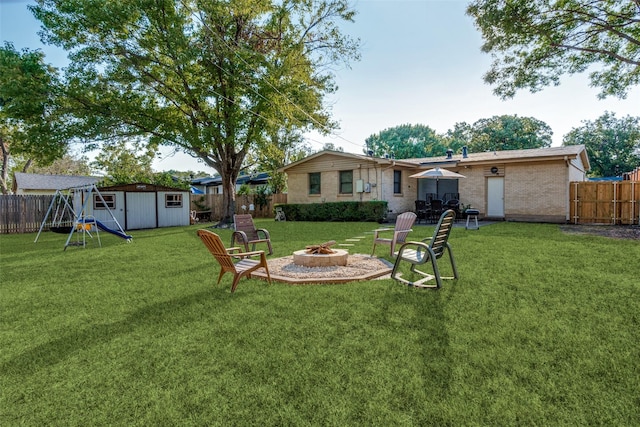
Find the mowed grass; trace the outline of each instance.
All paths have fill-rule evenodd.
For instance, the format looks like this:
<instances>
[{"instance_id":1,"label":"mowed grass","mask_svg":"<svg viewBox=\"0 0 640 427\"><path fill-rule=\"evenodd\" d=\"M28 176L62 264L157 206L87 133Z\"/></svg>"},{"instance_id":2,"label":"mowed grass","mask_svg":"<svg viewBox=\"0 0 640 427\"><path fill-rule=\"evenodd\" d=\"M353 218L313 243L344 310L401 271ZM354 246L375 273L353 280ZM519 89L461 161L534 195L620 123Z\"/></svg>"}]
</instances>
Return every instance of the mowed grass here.
<instances>
[{"instance_id":1,"label":"mowed grass","mask_svg":"<svg viewBox=\"0 0 640 427\"><path fill-rule=\"evenodd\" d=\"M579 425L640 426L640 242L562 233L556 224L497 223L474 231L454 228L451 240L461 279L447 282L440 291L411 289L389 279L334 285L290 285L243 278L235 294L231 294L229 274L216 286L218 267L195 234L198 226L137 231L131 244L102 232L102 249L91 239L87 248L72 247L62 251L67 236L45 232L35 244L35 234L0 236L0 425L126 426L281 425L371 425L426 426ZM277 258L310 244L332 240L351 245L350 253L369 253L375 223L306 223L257 220L257 225L270 230ZM429 237L434 226L415 226L412 238ZM217 230L228 245L231 231ZM378 247L378 256L388 256L388 247ZM443 273L451 271L443 258Z\"/></svg>"}]
</instances>

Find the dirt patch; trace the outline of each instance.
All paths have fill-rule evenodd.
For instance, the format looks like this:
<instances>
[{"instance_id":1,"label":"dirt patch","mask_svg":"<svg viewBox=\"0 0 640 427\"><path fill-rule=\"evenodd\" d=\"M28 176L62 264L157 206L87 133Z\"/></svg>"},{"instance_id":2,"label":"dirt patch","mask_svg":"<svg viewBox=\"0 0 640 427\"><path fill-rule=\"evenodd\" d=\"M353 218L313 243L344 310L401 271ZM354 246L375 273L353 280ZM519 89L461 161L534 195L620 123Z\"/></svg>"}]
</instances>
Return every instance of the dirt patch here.
<instances>
[{"instance_id":1,"label":"dirt patch","mask_svg":"<svg viewBox=\"0 0 640 427\"><path fill-rule=\"evenodd\" d=\"M621 225L617 226L603 225L572 225L564 225L560 226L561 231L566 233L595 235L618 239L623 239L640 240L640 226L625 226Z\"/></svg>"}]
</instances>

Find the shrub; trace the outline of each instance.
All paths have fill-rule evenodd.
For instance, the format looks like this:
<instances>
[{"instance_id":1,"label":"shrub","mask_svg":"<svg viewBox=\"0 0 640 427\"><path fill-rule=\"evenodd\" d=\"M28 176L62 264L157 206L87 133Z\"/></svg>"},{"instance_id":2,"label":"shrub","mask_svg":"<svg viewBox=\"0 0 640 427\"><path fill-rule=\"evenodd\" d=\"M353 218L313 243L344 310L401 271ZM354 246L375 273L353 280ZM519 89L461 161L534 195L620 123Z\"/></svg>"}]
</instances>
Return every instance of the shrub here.
<instances>
[{"instance_id":1,"label":"shrub","mask_svg":"<svg viewBox=\"0 0 640 427\"><path fill-rule=\"evenodd\" d=\"M285 213L287 220L294 221L343 221L347 222L366 221L383 222L386 216L388 203L384 201L356 202L351 201L344 202L334 202L303 204L278 204L273 207L281 207Z\"/></svg>"}]
</instances>

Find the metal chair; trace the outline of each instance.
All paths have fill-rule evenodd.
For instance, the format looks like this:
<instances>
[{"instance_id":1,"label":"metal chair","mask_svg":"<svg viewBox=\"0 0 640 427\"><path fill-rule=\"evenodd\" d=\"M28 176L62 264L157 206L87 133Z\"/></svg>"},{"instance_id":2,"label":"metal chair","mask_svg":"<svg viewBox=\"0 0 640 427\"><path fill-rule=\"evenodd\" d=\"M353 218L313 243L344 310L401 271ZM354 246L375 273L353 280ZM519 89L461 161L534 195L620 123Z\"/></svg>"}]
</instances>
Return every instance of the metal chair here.
<instances>
[{"instance_id":1,"label":"metal chair","mask_svg":"<svg viewBox=\"0 0 640 427\"><path fill-rule=\"evenodd\" d=\"M453 210L456 214L456 220L460 219L461 218L460 203L458 199L449 199L445 204L444 208Z\"/></svg>"},{"instance_id":2,"label":"metal chair","mask_svg":"<svg viewBox=\"0 0 640 427\"><path fill-rule=\"evenodd\" d=\"M272 284L264 251L255 251L242 253L238 252L241 249L237 247L229 248L225 248L219 236L216 234L207 230L200 229L196 232L207 248L219 263L221 268L218 278L217 284L219 284L223 275L228 272L233 274L231 293L235 292L239 281L244 276L250 278L253 271L263 267L266 271L269 284ZM259 254L260 260L255 260L248 257ZM235 264L233 258L240 259Z\"/></svg>"},{"instance_id":3,"label":"metal chair","mask_svg":"<svg viewBox=\"0 0 640 427\"><path fill-rule=\"evenodd\" d=\"M455 220L455 212L452 210L447 210L442 214L436 227L433 236L420 242L409 241L404 244L400 247L391 275L391 278L407 285L422 288L432 288L439 289L442 285L442 279L458 279L458 274L457 269L448 239ZM453 271L453 277L441 277L438 267L437 261L441 258L446 249L448 253ZM400 266L403 262L411 264L410 271L418 275L422 276L422 278L414 282L404 279L399 271ZM430 261L433 271L433 275L423 271L418 270L417 267ZM424 283L434 279L436 280L436 285L426 285Z\"/></svg>"},{"instance_id":4,"label":"metal chair","mask_svg":"<svg viewBox=\"0 0 640 427\"><path fill-rule=\"evenodd\" d=\"M428 218L429 210L427 202L424 200L416 200L415 203L415 212L417 216L416 219L417 223L420 223L421 220L425 220L425 222L426 222Z\"/></svg>"},{"instance_id":5,"label":"metal chair","mask_svg":"<svg viewBox=\"0 0 640 427\"><path fill-rule=\"evenodd\" d=\"M430 214L432 222L436 222L436 218L439 218L441 214L442 214L444 209L442 200L438 199L433 199L430 203Z\"/></svg>"}]
</instances>

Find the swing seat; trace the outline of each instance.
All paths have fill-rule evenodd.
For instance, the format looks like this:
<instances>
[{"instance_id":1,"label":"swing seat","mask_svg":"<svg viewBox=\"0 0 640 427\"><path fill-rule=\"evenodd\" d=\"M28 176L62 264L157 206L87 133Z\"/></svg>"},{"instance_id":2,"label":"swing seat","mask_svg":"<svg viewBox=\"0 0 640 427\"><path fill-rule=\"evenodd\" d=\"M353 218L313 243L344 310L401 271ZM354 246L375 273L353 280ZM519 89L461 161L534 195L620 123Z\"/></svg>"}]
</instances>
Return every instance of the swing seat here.
<instances>
[{"instance_id":1,"label":"swing seat","mask_svg":"<svg viewBox=\"0 0 640 427\"><path fill-rule=\"evenodd\" d=\"M73 227L69 226L58 226L56 227L50 227L49 230L55 233L62 234L68 234L72 231Z\"/></svg>"}]
</instances>

